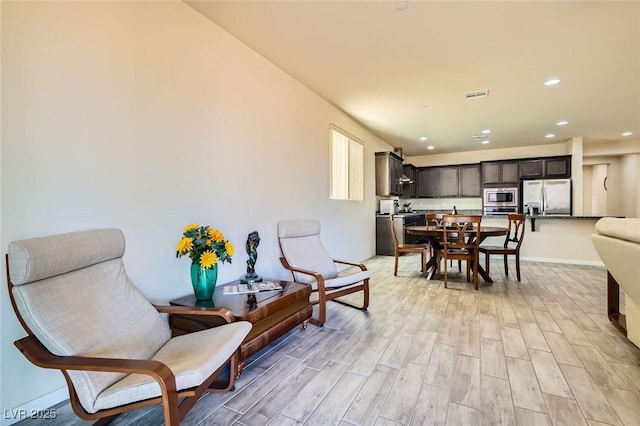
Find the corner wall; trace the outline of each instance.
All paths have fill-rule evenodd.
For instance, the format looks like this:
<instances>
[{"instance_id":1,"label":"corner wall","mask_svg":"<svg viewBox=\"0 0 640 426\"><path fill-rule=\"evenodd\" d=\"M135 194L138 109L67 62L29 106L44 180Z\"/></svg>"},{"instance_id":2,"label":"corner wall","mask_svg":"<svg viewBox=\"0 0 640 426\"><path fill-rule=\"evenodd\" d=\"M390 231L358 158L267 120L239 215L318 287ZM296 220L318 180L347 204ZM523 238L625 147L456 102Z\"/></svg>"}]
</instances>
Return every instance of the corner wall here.
<instances>
[{"instance_id":1,"label":"corner wall","mask_svg":"<svg viewBox=\"0 0 640 426\"><path fill-rule=\"evenodd\" d=\"M317 218L322 224L322 239L335 257L363 260L375 255L375 205L374 152L393 148L182 2L2 2L2 119L0 224L2 253L10 241L84 229L115 227L123 229L128 243L124 261L131 280L152 301L161 303L190 292L188 259L175 259L175 246L185 225L196 222L217 228L236 245L233 264L220 266L219 282L230 282L246 272L244 245L249 232L259 231L261 241L256 271L266 277L289 278L278 262L277 222L284 219ZM61 399L58 389L65 385L60 373L32 367L11 344L25 335L11 309L5 289L0 292L1 335L1 409L48 406ZM365 142L365 194L363 202L329 200L329 126L332 122ZM0 273L2 289L6 288L6 276Z\"/></svg>"}]
</instances>

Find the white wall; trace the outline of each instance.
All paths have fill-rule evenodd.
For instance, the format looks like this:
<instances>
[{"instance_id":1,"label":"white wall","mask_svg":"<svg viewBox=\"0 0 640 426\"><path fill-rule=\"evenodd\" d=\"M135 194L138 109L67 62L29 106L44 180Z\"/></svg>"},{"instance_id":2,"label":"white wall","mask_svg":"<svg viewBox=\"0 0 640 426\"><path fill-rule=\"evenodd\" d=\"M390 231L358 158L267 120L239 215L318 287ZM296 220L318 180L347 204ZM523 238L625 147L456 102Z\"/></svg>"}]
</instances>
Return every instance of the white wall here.
<instances>
[{"instance_id":1,"label":"white wall","mask_svg":"<svg viewBox=\"0 0 640 426\"><path fill-rule=\"evenodd\" d=\"M622 155L621 162L622 186L622 215L626 217L639 217L636 208L639 191L640 181L638 169L639 156L638 154Z\"/></svg>"},{"instance_id":2,"label":"white wall","mask_svg":"<svg viewBox=\"0 0 640 426\"><path fill-rule=\"evenodd\" d=\"M120 227L127 237L126 267L133 282L153 301L161 302L190 292L188 259L175 259L175 246L185 225L196 222L219 228L238 248L232 264L221 266L219 282L232 281L246 272L244 246L248 232L257 230L262 238L256 270L261 276L288 278L279 264L275 230L278 220L293 218L319 218L323 227L323 240L336 257L364 260L375 253L375 205L374 152L392 148L182 2L2 2L2 44L1 239L3 252L12 240L92 228ZM11 344L25 335L11 311L6 291L1 293L1 408L11 410L64 386L61 373L32 367ZM365 198L363 202L329 201L329 127L332 122L365 142ZM1 273L2 288L6 288L6 277Z\"/></svg>"},{"instance_id":3,"label":"white wall","mask_svg":"<svg viewBox=\"0 0 640 426\"><path fill-rule=\"evenodd\" d=\"M608 181L608 164L601 164L592 166L591 181L591 213L594 215L608 215L608 197L609 191L605 189L604 183L606 178Z\"/></svg>"}]
</instances>

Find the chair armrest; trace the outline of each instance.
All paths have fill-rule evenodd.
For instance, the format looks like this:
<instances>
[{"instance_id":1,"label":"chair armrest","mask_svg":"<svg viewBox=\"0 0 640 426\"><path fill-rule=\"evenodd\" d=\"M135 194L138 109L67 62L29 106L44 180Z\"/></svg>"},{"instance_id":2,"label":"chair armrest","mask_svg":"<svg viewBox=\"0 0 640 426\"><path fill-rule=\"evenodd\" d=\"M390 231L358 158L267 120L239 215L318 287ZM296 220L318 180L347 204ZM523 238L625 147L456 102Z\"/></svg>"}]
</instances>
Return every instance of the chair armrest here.
<instances>
[{"instance_id":1,"label":"chair armrest","mask_svg":"<svg viewBox=\"0 0 640 426\"><path fill-rule=\"evenodd\" d=\"M221 307L211 308L210 307L204 308L195 308L184 306L177 306L155 305L154 306L159 313L166 313L170 315L190 315L213 316L217 316L223 318L227 323L231 323L236 320L230 310Z\"/></svg>"},{"instance_id":2,"label":"chair armrest","mask_svg":"<svg viewBox=\"0 0 640 426\"><path fill-rule=\"evenodd\" d=\"M324 277L318 272L313 271L295 267L291 266L284 257L280 258L282 264L284 268L293 272L298 272L306 275L310 275L315 277L316 281L320 284L320 283L324 284Z\"/></svg>"},{"instance_id":3,"label":"chair armrest","mask_svg":"<svg viewBox=\"0 0 640 426\"><path fill-rule=\"evenodd\" d=\"M52 354L35 336L31 335L14 342L14 344L28 360L39 367L51 369L113 372L136 373L149 375L162 380L176 380L171 370L163 362L152 360L106 358L96 357L74 356L63 356Z\"/></svg>"},{"instance_id":4,"label":"chair armrest","mask_svg":"<svg viewBox=\"0 0 640 426\"><path fill-rule=\"evenodd\" d=\"M343 260L335 259L333 259L333 262L342 264L354 266L359 267L362 271L366 271L367 269L365 265L361 263L357 263Z\"/></svg>"}]
</instances>

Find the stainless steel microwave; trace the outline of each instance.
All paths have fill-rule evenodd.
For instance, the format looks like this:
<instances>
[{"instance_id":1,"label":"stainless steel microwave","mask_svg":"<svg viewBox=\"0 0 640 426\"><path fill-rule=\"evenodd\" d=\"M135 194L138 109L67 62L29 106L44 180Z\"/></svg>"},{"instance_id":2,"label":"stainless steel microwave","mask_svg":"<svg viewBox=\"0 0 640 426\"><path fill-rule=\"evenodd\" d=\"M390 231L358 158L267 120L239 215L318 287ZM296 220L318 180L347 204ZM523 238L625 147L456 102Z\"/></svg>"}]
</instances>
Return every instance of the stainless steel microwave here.
<instances>
[{"instance_id":1,"label":"stainless steel microwave","mask_svg":"<svg viewBox=\"0 0 640 426\"><path fill-rule=\"evenodd\" d=\"M484 207L518 207L518 187L504 187L502 188L484 188L484 192L483 203Z\"/></svg>"}]
</instances>

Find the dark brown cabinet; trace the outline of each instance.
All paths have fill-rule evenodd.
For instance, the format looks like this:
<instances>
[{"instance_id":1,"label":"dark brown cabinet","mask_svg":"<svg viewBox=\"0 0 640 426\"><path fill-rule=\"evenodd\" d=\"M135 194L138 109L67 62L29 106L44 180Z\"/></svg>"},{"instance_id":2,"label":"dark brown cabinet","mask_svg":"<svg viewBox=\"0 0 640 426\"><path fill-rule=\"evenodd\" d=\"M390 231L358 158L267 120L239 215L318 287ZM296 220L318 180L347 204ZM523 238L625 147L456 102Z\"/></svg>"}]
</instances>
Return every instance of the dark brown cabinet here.
<instances>
[{"instance_id":1,"label":"dark brown cabinet","mask_svg":"<svg viewBox=\"0 0 640 426\"><path fill-rule=\"evenodd\" d=\"M437 183L438 191L438 197L442 198L445 197L457 197L459 192L459 181L458 174L459 170L458 167L438 167L438 179Z\"/></svg>"},{"instance_id":2,"label":"dark brown cabinet","mask_svg":"<svg viewBox=\"0 0 640 426\"><path fill-rule=\"evenodd\" d=\"M518 167L519 167L518 161L507 161L482 162L482 184L485 185L497 184L514 183L518 183L519 177Z\"/></svg>"},{"instance_id":3,"label":"dark brown cabinet","mask_svg":"<svg viewBox=\"0 0 640 426\"><path fill-rule=\"evenodd\" d=\"M438 188L437 183L438 173L436 167L425 167L421 168L418 168L416 173L417 177L416 181L417 187L417 198L437 198L438 194Z\"/></svg>"},{"instance_id":4,"label":"dark brown cabinet","mask_svg":"<svg viewBox=\"0 0 640 426\"><path fill-rule=\"evenodd\" d=\"M472 197L480 197L482 187L480 177L480 164L468 164L464 165L446 166L415 168L416 192L416 198L439 198Z\"/></svg>"},{"instance_id":5,"label":"dark brown cabinet","mask_svg":"<svg viewBox=\"0 0 640 426\"><path fill-rule=\"evenodd\" d=\"M532 159L530 160L524 160L520 161L520 177L527 179L531 178L532 179L543 178L543 159Z\"/></svg>"},{"instance_id":6,"label":"dark brown cabinet","mask_svg":"<svg viewBox=\"0 0 640 426\"><path fill-rule=\"evenodd\" d=\"M403 195L403 186L400 180L403 172L402 158L391 152L375 152L376 164L376 194L382 196L399 195Z\"/></svg>"},{"instance_id":7,"label":"dark brown cabinet","mask_svg":"<svg viewBox=\"0 0 640 426\"><path fill-rule=\"evenodd\" d=\"M551 158L545 159L544 166L544 174L546 178L566 178L571 176L571 156L563 156L565 157Z\"/></svg>"},{"instance_id":8,"label":"dark brown cabinet","mask_svg":"<svg viewBox=\"0 0 640 426\"><path fill-rule=\"evenodd\" d=\"M459 167L459 196L464 197L482 197L481 173L480 164L473 164L471 165L464 165Z\"/></svg>"},{"instance_id":9,"label":"dark brown cabinet","mask_svg":"<svg viewBox=\"0 0 640 426\"><path fill-rule=\"evenodd\" d=\"M571 156L562 156L558 157L539 158L520 160L520 178L525 179L559 178L568 178L571 174Z\"/></svg>"}]
</instances>

